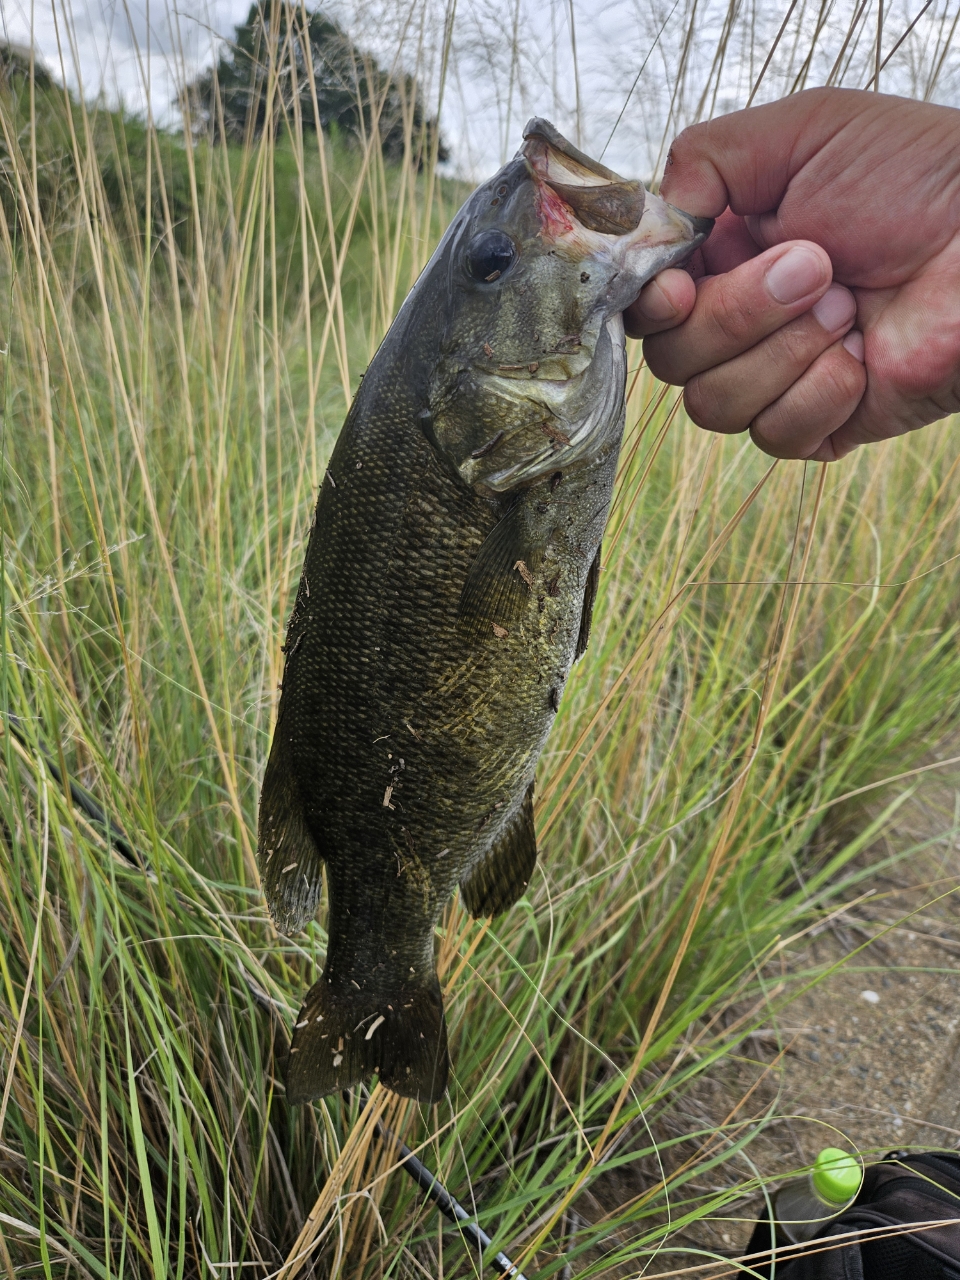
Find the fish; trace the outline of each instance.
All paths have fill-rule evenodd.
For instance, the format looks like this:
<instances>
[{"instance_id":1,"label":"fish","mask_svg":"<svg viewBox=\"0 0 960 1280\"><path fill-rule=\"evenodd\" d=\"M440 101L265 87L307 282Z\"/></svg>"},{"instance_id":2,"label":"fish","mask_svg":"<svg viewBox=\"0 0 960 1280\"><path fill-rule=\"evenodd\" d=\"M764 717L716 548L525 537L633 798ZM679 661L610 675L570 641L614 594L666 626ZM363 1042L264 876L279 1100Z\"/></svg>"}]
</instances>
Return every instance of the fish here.
<instances>
[{"instance_id":1,"label":"fish","mask_svg":"<svg viewBox=\"0 0 960 1280\"><path fill-rule=\"evenodd\" d=\"M445 1094L450 1066L434 939L441 912L456 889L473 918L496 918L524 895L536 865L535 771L574 661L586 651L625 413L626 356L622 312L657 271L684 262L707 236L711 222L685 214L581 152L544 119L532 119L517 155L474 191L453 219L362 378L324 474L286 637L281 695L259 803L258 856L264 894L279 932L292 936L314 918L327 879L327 946L324 967L295 1021L286 1073L286 1099L295 1106L374 1078L399 1095L434 1104Z\"/></svg>"}]
</instances>

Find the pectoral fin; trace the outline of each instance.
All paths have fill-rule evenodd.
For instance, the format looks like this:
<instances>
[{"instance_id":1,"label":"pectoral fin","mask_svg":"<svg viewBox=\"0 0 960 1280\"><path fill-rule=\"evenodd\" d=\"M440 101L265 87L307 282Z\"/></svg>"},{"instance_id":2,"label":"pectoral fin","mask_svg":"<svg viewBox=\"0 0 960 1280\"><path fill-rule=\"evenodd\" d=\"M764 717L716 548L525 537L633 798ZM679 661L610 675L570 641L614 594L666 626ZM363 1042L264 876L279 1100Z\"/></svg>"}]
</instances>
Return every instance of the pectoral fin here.
<instances>
[{"instance_id":1,"label":"pectoral fin","mask_svg":"<svg viewBox=\"0 0 960 1280\"><path fill-rule=\"evenodd\" d=\"M533 804L534 785L532 781L525 794L519 810L478 864L462 881L460 887L462 899L468 910L476 918L497 916L514 904L522 895L528 885L536 863L537 851Z\"/></svg>"},{"instance_id":2,"label":"pectoral fin","mask_svg":"<svg viewBox=\"0 0 960 1280\"><path fill-rule=\"evenodd\" d=\"M272 916L281 932L292 934L301 930L316 912L322 885L322 855L307 823L299 788L288 754L282 721L278 721L264 778L260 801L258 831L258 859L263 887Z\"/></svg>"},{"instance_id":3,"label":"pectoral fin","mask_svg":"<svg viewBox=\"0 0 960 1280\"><path fill-rule=\"evenodd\" d=\"M507 631L523 617L529 603L532 579L540 564L541 552L531 544L521 503L517 503L498 523L484 541L469 571L461 593L458 609L458 627L475 638L495 636L497 627Z\"/></svg>"},{"instance_id":4,"label":"pectoral fin","mask_svg":"<svg viewBox=\"0 0 960 1280\"><path fill-rule=\"evenodd\" d=\"M599 546L587 574L580 625L574 660L579 659L585 652L588 644L591 630L593 611L599 584L599 577L601 562L601 549Z\"/></svg>"}]
</instances>

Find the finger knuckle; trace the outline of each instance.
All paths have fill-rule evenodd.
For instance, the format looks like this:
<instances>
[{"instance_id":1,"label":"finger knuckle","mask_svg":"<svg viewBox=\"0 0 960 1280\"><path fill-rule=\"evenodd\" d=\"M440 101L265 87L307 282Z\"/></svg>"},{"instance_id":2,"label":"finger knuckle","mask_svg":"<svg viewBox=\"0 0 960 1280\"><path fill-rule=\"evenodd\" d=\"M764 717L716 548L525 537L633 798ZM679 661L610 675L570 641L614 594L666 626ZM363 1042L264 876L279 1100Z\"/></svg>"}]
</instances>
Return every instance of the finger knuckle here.
<instances>
[{"instance_id":1,"label":"finger knuckle","mask_svg":"<svg viewBox=\"0 0 960 1280\"><path fill-rule=\"evenodd\" d=\"M688 416L696 425L708 430L728 432L741 429L745 424L737 425L732 419L727 401L719 395L711 379L699 376L690 380L686 385L684 392L684 406Z\"/></svg>"},{"instance_id":2,"label":"finger knuckle","mask_svg":"<svg viewBox=\"0 0 960 1280\"><path fill-rule=\"evenodd\" d=\"M788 364L798 369L806 369L821 353L830 340L817 324L815 330L804 316L784 326L774 335L773 342L778 362L782 365Z\"/></svg>"},{"instance_id":3,"label":"finger knuckle","mask_svg":"<svg viewBox=\"0 0 960 1280\"><path fill-rule=\"evenodd\" d=\"M866 380L865 370L858 362L841 358L838 352L821 362L820 377L811 380L810 393L813 408L817 408L826 413L839 408L846 409L852 399L858 399L862 393Z\"/></svg>"},{"instance_id":4,"label":"finger knuckle","mask_svg":"<svg viewBox=\"0 0 960 1280\"><path fill-rule=\"evenodd\" d=\"M714 292L711 302L711 312L714 326L725 343L735 346L738 350L747 345L751 345L755 335L753 331L755 323L752 308L733 290L721 283Z\"/></svg>"},{"instance_id":5,"label":"finger knuckle","mask_svg":"<svg viewBox=\"0 0 960 1280\"><path fill-rule=\"evenodd\" d=\"M756 417L751 425L752 433L763 440L766 451L777 457L798 457L799 444L812 434L827 435L845 422L862 396L866 383L864 368L856 362L842 358L837 347L823 356L786 394Z\"/></svg>"},{"instance_id":6,"label":"finger knuckle","mask_svg":"<svg viewBox=\"0 0 960 1280\"><path fill-rule=\"evenodd\" d=\"M687 415L696 425L706 429L710 428L710 424L703 400L702 390L699 379L696 378L688 382L684 390L684 407Z\"/></svg>"},{"instance_id":7,"label":"finger knuckle","mask_svg":"<svg viewBox=\"0 0 960 1280\"><path fill-rule=\"evenodd\" d=\"M831 432L845 421L861 397L865 387L866 379L861 366L850 367L849 363L838 359L826 360L816 379L809 379L800 402L802 415L806 421L821 421Z\"/></svg>"},{"instance_id":8,"label":"finger knuckle","mask_svg":"<svg viewBox=\"0 0 960 1280\"><path fill-rule=\"evenodd\" d=\"M700 139L703 132L703 125L691 125L682 130L672 143L670 149L670 157L671 163L682 164L700 152Z\"/></svg>"}]
</instances>

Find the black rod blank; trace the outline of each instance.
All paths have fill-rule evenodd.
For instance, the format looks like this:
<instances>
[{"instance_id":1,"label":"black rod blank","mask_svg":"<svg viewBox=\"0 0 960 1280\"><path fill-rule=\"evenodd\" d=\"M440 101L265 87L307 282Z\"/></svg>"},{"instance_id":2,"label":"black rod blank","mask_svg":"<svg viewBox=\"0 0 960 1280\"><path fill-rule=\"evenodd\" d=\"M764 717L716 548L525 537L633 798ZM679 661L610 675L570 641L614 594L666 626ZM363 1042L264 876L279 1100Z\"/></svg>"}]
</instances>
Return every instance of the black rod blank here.
<instances>
[{"instance_id":1,"label":"black rod blank","mask_svg":"<svg viewBox=\"0 0 960 1280\"><path fill-rule=\"evenodd\" d=\"M69 777L67 783L72 801L93 823L102 828L110 844L129 862L140 869L145 865L145 860L134 849L122 828L109 817L91 794ZM20 716L8 711L6 717L10 732L28 752L34 748L27 734ZM62 771L51 754L42 744L37 749L42 757L45 765L55 782L63 787L64 783Z\"/></svg>"},{"instance_id":2,"label":"black rod blank","mask_svg":"<svg viewBox=\"0 0 960 1280\"><path fill-rule=\"evenodd\" d=\"M401 1158L401 1165L435 1204L442 1214L458 1227L463 1236L481 1252L493 1243L491 1239L472 1218L471 1214L444 1188L437 1178L393 1132L376 1120L375 1131L381 1139L395 1146ZM494 1255L494 1263L498 1267L501 1280L508 1277L512 1280L527 1280L520 1270L501 1250Z\"/></svg>"}]
</instances>

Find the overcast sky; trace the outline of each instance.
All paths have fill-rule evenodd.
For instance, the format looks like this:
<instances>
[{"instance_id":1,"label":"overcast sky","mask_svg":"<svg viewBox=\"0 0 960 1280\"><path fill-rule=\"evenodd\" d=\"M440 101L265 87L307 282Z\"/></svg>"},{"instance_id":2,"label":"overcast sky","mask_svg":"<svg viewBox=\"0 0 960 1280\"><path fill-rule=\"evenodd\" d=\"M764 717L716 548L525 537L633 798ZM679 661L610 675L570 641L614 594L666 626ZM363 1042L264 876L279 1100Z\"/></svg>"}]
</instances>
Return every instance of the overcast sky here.
<instances>
[{"instance_id":1,"label":"overcast sky","mask_svg":"<svg viewBox=\"0 0 960 1280\"><path fill-rule=\"evenodd\" d=\"M29 45L32 37L35 48L52 71L91 98L103 92L112 103L121 100L135 110L145 109L147 84L157 115L167 117L179 73L193 74L212 59L214 49L220 38L229 36L249 10L249 0L204 0L186 7L145 0L70 0L63 5L45 0L0 0L0 11L5 39Z\"/></svg>"},{"instance_id":2,"label":"overcast sky","mask_svg":"<svg viewBox=\"0 0 960 1280\"><path fill-rule=\"evenodd\" d=\"M327 5L361 46L373 50L383 64L415 68L432 103L439 99L445 22L454 11L440 118L459 172L480 178L516 149L526 117L543 113L595 155L607 147L605 162L628 174L650 178L662 166L664 141L690 120L744 105L781 31L755 101L779 96L799 84L833 81L867 88L876 67L877 0L662 0L456 0L335 0ZM0 0L0 18L5 39L33 44L49 68L89 99L101 95L141 112L150 101L156 119L173 124L176 84L211 62L218 46L247 15L247 0L32 0ZM960 74L950 39L960 0L885 0L881 52L883 90L960 104ZM694 39L684 40L692 22ZM858 13L853 39L847 36Z\"/></svg>"}]
</instances>

